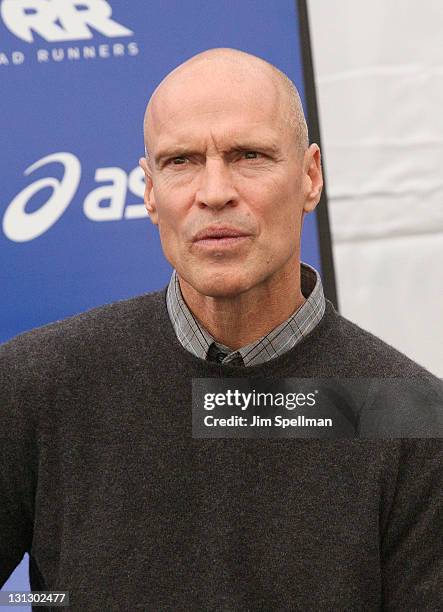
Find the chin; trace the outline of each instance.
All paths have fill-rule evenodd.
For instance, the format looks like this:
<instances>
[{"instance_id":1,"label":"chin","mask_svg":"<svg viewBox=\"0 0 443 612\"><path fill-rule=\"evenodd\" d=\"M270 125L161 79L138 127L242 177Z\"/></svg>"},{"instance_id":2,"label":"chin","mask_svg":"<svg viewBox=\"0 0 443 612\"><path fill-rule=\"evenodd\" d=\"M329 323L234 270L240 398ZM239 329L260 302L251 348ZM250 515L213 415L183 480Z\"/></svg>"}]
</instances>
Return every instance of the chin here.
<instances>
[{"instance_id":1,"label":"chin","mask_svg":"<svg viewBox=\"0 0 443 612\"><path fill-rule=\"evenodd\" d=\"M196 290L203 295L216 298L229 297L234 297L246 291L251 288L251 280L245 278L240 275L237 277L232 274L213 274L207 277L200 275L193 285Z\"/></svg>"}]
</instances>

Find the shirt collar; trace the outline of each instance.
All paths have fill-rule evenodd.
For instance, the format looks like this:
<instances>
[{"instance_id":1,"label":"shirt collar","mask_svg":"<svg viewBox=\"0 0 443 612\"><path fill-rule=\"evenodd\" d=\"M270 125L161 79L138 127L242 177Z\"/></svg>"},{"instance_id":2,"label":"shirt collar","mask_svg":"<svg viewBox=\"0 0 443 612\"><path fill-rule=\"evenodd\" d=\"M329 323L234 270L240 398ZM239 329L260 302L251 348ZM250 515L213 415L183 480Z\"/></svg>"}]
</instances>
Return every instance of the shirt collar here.
<instances>
[{"instance_id":1,"label":"shirt collar","mask_svg":"<svg viewBox=\"0 0 443 612\"><path fill-rule=\"evenodd\" d=\"M301 263L301 290L306 300L289 318L264 336L246 346L234 351L214 339L204 327L196 319L184 301L175 269L173 271L168 285L166 298L168 313L177 337L183 347L201 359L206 359L209 351L217 347L228 355L220 362L224 364L234 360L241 356L245 366L257 365L279 356L291 349L313 330L322 318L325 311L325 299L320 275L314 268L305 263Z\"/></svg>"}]
</instances>

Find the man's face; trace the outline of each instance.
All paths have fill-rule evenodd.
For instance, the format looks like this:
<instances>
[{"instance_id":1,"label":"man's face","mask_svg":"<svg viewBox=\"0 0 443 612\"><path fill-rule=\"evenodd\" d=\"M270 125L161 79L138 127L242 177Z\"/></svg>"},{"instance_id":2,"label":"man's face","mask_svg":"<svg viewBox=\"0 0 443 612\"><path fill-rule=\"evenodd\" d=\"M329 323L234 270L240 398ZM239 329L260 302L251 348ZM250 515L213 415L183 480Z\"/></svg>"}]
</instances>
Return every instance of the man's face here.
<instances>
[{"instance_id":1,"label":"man's face","mask_svg":"<svg viewBox=\"0 0 443 612\"><path fill-rule=\"evenodd\" d=\"M233 81L229 69L221 70L197 69L174 79L158 92L148 120L149 167L143 164L146 174L146 204L151 219L158 227L164 255L181 278L200 294L215 297L235 296L261 284L272 289L293 270L298 263L303 210L308 210L307 193L311 185L306 182L303 170L305 162L294 141L294 132L282 119L283 104L280 100L280 92L267 75L244 76ZM235 228L244 233L244 237L234 239L195 241L196 234L213 226Z\"/></svg>"}]
</instances>

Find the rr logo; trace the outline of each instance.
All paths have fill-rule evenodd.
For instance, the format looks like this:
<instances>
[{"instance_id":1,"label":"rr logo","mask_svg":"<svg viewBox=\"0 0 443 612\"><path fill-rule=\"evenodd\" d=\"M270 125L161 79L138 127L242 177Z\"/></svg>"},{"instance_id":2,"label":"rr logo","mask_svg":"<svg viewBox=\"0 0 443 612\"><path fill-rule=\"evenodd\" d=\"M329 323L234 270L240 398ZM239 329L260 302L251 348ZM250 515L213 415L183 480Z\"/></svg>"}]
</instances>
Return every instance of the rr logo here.
<instances>
[{"instance_id":1,"label":"rr logo","mask_svg":"<svg viewBox=\"0 0 443 612\"><path fill-rule=\"evenodd\" d=\"M111 19L112 11L111 7L106 0L3 0L0 7L0 14L7 28L16 36L29 43L34 42L33 31L49 42L55 42L92 39L91 28L108 37L130 36L134 33L122 25Z\"/></svg>"}]
</instances>

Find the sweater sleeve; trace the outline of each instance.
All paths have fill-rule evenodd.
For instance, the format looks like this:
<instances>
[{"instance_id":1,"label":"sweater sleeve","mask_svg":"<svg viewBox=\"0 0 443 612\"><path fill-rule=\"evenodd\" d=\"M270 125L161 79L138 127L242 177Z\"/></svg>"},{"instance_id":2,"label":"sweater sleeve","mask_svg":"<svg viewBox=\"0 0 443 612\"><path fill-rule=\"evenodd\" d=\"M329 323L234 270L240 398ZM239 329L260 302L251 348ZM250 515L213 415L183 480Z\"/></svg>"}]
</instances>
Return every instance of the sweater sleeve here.
<instances>
[{"instance_id":1,"label":"sweater sleeve","mask_svg":"<svg viewBox=\"0 0 443 612\"><path fill-rule=\"evenodd\" d=\"M30 550L32 538L32 522L36 473L36 445L34 437L34 420L31 415L32 391L21 378L13 343L0 346L0 587L4 584L21 560L25 552Z\"/></svg>"},{"instance_id":2,"label":"sweater sleeve","mask_svg":"<svg viewBox=\"0 0 443 612\"><path fill-rule=\"evenodd\" d=\"M425 612L441 610L443 601L443 506L442 502L443 488L443 439L402 439L396 487L390 511L382 537L381 548L381 556L383 584L383 611L392 611L419 610Z\"/></svg>"}]
</instances>

